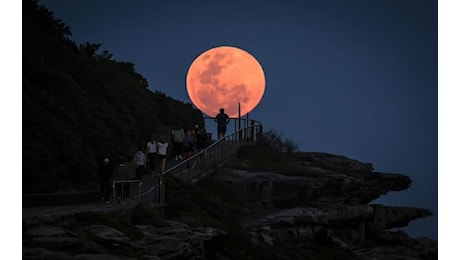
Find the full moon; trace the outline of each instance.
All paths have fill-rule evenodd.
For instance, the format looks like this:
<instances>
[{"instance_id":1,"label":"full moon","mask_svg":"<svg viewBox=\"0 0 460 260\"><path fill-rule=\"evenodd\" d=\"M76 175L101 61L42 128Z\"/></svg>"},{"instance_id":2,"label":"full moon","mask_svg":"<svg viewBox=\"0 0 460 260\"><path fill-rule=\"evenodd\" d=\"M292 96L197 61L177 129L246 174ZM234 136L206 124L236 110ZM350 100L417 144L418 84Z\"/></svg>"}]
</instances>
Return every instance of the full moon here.
<instances>
[{"instance_id":1,"label":"full moon","mask_svg":"<svg viewBox=\"0 0 460 260\"><path fill-rule=\"evenodd\" d=\"M220 108L224 108L226 113L231 117L238 117L238 103L240 106L240 115L244 116L255 108L261 100L265 90L265 78L263 70L258 61L249 53L239 48L227 46L220 46L208 50L199 55L191 64L187 74L186 81L187 91L190 98L194 105L204 113L213 117L218 114Z\"/></svg>"}]
</instances>

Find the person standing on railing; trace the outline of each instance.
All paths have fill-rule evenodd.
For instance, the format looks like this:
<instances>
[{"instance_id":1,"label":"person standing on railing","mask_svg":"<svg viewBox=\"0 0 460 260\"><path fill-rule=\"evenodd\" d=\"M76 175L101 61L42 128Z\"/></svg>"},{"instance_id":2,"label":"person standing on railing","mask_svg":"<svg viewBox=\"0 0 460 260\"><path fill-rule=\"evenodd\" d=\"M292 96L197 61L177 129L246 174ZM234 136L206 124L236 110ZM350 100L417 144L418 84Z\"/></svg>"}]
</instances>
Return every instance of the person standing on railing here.
<instances>
[{"instance_id":1,"label":"person standing on railing","mask_svg":"<svg viewBox=\"0 0 460 260\"><path fill-rule=\"evenodd\" d=\"M159 159L160 169L160 173L162 173L165 171L167 155L168 147L169 145L167 141L165 136L162 136L157 144L157 154Z\"/></svg>"},{"instance_id":2,"label":"person standing on railing","mask_svg":"<svg viewBox=\"0 0 460 260\"><path fill-rule=\"evenodd\" d=\"M147 163L151 173L154 173L155 169L155 159L157 155L157 143L154 139L153 136L150 141L147 144L146 150L147 158Z\"/></svg>"},{"instance_id":3,"label":"person standing on railing","mask_svg":"<svg viewBox=\"0 0 460 260\"><path fill-rule=\"evenodd\" d=\"M173 146L174 150L175 160L182 160L183 158L183 148L185 137L185 132L183 127L178 125L176 125L176 126L172 131L172 136Z\"/></svg>"},{"instance_id":4,"label":"person standing on railing","mask_svg":"<svg viewBox=\"0 0 460 260\"><path fill-rule=\"evenodd\" d=\"M217 121L217 126L218 138L226 137L225 136L227 125L229 122L229 116L225 113L224 108L220 108L220 113L216 115L215 120L216 123Z\"/></svg>"}]
</instances>

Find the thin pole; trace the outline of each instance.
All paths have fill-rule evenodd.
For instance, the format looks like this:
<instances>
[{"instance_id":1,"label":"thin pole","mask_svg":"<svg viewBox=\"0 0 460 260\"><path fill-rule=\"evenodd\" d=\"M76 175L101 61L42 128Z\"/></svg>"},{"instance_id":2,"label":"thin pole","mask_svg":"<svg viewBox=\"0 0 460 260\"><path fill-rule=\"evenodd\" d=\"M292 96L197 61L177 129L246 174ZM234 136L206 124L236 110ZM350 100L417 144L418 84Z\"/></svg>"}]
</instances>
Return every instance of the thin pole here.
<instances>
[{"instance_id":1,"label":"thin pole","mask_svg":"<svg viewBox=\"0 0 460 260\"><path fill-rule=\"evenodd\" d=\"M242 129L241 128L241 116L240 101L238 104L238 130ZM239 133L239 139L243 138L242 137L240 130Z\"/></svg>"},{"instance_id":2,"label":"thin pole","mask_svg":"<svg viewBox=\"0 0 460 260\"><path fill-rule=\"evenodd\" d=\"M115 205L116 190L115 189L116 185L115 182L112 182L112 194L113 192L112 197L112 207L116 206Z\"/></svg>"},{"instance_id":3,"label":"thin pole","mask_svg":"<svg viewBox=\"0 0 460 260\"><path fill-rule=\"evenodd\" d=\"M159 203L163 205L165 202L165 178L164 176L160 176L159 179L159 184L160 188L159 190L160 196Z\"/></svg>"}]
</instances>

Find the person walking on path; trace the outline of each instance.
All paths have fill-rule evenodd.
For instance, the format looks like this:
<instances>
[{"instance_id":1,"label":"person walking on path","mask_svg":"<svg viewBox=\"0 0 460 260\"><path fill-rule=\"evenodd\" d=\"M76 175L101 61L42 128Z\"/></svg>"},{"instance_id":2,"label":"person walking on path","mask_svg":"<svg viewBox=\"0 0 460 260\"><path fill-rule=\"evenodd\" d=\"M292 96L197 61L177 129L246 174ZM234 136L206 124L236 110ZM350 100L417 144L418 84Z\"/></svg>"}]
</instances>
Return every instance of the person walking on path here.
<instances>
[{"instance_id":1,"label":"person walking on path","mask_svg":"<svg viewBox=\"0 0 460 260\"><path fill-rule=\"evenodd\" d=\"M165 136L162 136L157 144L157 153L159 160L160 169L160 173L162 173L165 171L166 163L168 148L169 145L167 141Z\"/></svg>"},{"instance_id":2,"label":"person walking on path","mask_svg":"<svg viewBox=\"0 0 460 260\"><path fill-rule=\"evenodd\" d=\"M144 170L146 166L146 157L144 153L143 152L141 147L139 147L133 158L136 169L136 174L134 178L135 179L140 181Z\"/></svg>"},{"instance_id":3,"label":"person walking on path","mask_svg":"<svg viewBox=\"0 0 460 260\"><path fill-rule=\"evenodd\" d=\"M225 113L224 108L220 108L220 113L216 115L215 120L216 123L217 121L217 126L218 138L226 137L225 136L227 125L229 122L229 116Z\"/></svg>"},{"instance_id":4,"label":"person walking on path","mask_svg":"<svg viewBox=\"0 0 460 260\"><path fill-rule=\"evenodd\" d=\"M183 158L183 149L185 137L185 133L184 128L178 125L176 125L176 126L172 131L172 136L173 146L174 150L175 160L182 160Z\"/></svg>"},{"instance_id":5,"label":"person walking on path","mask_svg":"<svg viewBox=\"0 0 460 260\"><path fill-rule=\"evenodd\" d=\"M155 170L155 161L157 154L157 143L154 139L153 136L152 138L147 144L146 152L147 156L147 160L148 166L152 174Z\"/></svg>"}]
</instances>

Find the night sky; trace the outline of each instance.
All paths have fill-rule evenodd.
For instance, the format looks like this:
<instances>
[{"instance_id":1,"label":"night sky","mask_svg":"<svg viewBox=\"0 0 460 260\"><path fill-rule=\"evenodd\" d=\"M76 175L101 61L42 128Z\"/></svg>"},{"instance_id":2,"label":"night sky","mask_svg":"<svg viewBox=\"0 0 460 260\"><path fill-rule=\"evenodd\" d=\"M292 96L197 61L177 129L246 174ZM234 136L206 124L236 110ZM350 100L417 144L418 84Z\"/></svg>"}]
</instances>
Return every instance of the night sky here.
<instances>
[{"instance_id":1,"label":"night sky","mask_svg":"<svg viewBox=\"0 0 460 260\"><path fill-rule=\"evenodd\" d=\"M211 48L223 45L238 47L252 54L263 67L266 79L266 88L262 101L248 116L262 122L265 131L272 129L297 143L301 151L327 152L374 164L375 171L401 173L410 176L414 182L408 191L391 193L375 201L381 204L427 208L433 211L434 216L412 222L406 230L412 237L424 236L434 239L438 238L438 48L438 1L406 0L266 1L168 1L119 1L83 0L73 1L43 0L39 1L71 28L73 40L78 44L86 41L102 44L101 50L108 50L116 61L134 62L136 71L147 79L152 91L160 91L175 99L191 104L186 90L185 79L189 66L198 55ZM207 129L214 132L215 125L209 121Z\"/></svg>"}]
</instances>

